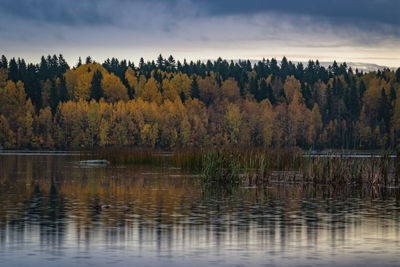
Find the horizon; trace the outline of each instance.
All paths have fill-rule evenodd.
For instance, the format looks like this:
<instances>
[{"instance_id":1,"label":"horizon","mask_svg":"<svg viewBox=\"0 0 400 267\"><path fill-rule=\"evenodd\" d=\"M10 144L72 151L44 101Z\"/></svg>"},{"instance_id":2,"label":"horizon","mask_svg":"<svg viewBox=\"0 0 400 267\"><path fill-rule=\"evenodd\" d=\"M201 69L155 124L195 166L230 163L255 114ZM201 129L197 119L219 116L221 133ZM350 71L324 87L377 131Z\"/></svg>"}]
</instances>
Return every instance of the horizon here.
<instances>
[{"instance_id":1,"label":"horizon","mask_svg":"<svg viewBox=\"0 0 400 267\"><path fill-rule=\"evenodd\" d=\"M173 55L167 55L159 54L154 58L145 58L141 57L144 61L146 63L156 62L158 57L161 55L165 61L170 56L172 56L176 62L184 63L185 59L187 63L201 61L199 62L205 63L208 61L214 62L220 59L229 63L232 61L236 63L240 61L245 61L249 60L251 63L253 65L259 62L275 59L279 65L284 57L289 62L291 62L295 65L301 63L306 66L309 61L316 62L318 61L321 66L325 68L330 68L335 61L339 65L345 63L347 67L351 67L354 71L357 70L365 72L371 72L388 69L392 71L396 71L400 67L392 67L373 63L353 62L333 60L331 61L322 61L318 59L310 59L302 61L293 60L285 56L281 58L276 58L274 57L257 59L245 58L224 58L220 57L216 58L201 59L197 59L177 58ZM91 56L80 56L75 59L68 59L62 54L54 54L42 55L34 60L28 60L22 57L8 57L7 55L3 55L8 59L6 60L14 59L18 60L19 59L24 60L28 64L39 64L42 57L46 58L49 56L57 55L56 56L62 55L70 67L73 68L77 66L80 59L83 65L85 63L86 59L90 57L92 63L97 63L102 64L108 60L116 58L119 62L124 61L131 63L133 63L136 68L139 64L140 58L136 60L132 60L128 58L120 58L111 56L106 58L99 60Z\"/></svg>"}]
</instances>

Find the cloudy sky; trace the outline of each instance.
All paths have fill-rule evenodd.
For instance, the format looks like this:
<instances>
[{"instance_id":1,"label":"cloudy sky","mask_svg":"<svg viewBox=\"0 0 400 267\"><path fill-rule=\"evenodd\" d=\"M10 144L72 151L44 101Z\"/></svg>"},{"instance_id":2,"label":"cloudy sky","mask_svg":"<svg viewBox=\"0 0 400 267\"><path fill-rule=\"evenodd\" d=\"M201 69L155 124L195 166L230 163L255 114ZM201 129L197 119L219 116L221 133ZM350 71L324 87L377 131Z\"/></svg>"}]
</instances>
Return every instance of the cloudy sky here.
<instances>
[{"instance_id":1,"label":"cloudy sky","mask_svg":"<svg viewBox=\"0 0 400 267\"><path fill-rule=\"evenodd\" d=\"M31 62L37 62L41 55L62 53L71 64L75 64L79 56L85 58L89 55L97 61L102 61L110 56L137 61L141 57L150 60L154 59L161 53L166 56L172 54L177 59L215 59L220 56L227 59L258 59L275 57L279 59L285 56L294 61L305 61L309 59L318 59L322 61L331 61L335 59L339 61L371 63L392 67L400 67L400 0L245 0L52 0L0 0L0 54L4 54L8 57L22 57Z\"/></svg>"}]
</instances>

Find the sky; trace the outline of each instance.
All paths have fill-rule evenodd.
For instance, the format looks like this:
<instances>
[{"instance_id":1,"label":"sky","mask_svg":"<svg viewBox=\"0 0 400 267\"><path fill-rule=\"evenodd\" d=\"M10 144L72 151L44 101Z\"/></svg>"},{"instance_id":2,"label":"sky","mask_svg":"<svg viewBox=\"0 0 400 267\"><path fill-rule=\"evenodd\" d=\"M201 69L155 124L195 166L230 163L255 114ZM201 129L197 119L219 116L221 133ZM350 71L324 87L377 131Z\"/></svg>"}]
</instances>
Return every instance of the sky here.
<instances>
[{"instance_id":1,"label":"sky","mask_svg":"<svg viewBox=\"0 0 400 267\"><path fill-rule=\"evenodd\" d=\"M141 56L146 60L154 60L160 53L166 57L172 54L176 59L199 60L222 58L227 59L245 59L280 58L284 56L293 61L317 60L324 62L338 61L370 63L391 67L400 67L400 0L221 0L0 0L0 53L10 57L21 57L30 62L38 62L42 55L62 53L71 65L76 63L79 56L84 59L88 56L99 62L112 57L130 60L137 63Z\"/></svg>"}]
</instances>

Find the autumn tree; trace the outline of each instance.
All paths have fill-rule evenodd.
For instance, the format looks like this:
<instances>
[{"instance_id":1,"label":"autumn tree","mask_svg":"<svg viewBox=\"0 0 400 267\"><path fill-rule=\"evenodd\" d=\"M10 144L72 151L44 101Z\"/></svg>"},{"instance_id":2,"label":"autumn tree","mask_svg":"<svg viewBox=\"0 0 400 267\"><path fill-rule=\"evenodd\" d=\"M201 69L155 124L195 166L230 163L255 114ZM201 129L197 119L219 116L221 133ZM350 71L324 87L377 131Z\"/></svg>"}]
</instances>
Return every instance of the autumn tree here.
<instances>
[{"instance_id":1,"label":"autumn tree","mask_svg":"<svg viewBox=\"0 0 400 267\"><path fill-rule=\"evenodd\" d=\"M230 143L236 145L239 143L239 138L240 128L242 121L242 115L238 106L234 104L229 104L226 111L225 115L226 125L226 129Z\"/></svg>"},{"instance_id":2,"label":"autumn tree","mask_svg":"<svg viewBox=\"0 0 400 267\"><path fill-rule=\"evenodd\" d=\"M125 101L128 100L128 93L127 89L123 84L119 78L115 75L111 73L112 74L105 74L101 82L101 87L103 90L105 99L110 102L113 102L121 100Z\"/></svg>"}]
</instances>

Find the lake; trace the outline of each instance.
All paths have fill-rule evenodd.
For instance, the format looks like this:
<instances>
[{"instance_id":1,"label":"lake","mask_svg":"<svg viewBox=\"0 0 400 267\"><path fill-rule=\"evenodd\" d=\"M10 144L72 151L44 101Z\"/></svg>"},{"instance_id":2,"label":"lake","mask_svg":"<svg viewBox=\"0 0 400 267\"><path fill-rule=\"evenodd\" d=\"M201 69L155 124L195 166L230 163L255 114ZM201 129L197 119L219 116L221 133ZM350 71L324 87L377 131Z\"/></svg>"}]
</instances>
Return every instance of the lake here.
<instances>
[{"instance_id":1,"label":"lake","mask_svg":"<svg viewBox=\"0 0 400 267\"><path fill-rule=\"evenodd\" d=\"M47 153L36 154L26 153L4 154L0 154L0 266L225 266L318 266L322 265L347 266L395 266L400 264L400 197L399 188L389 187L338 187L275 183L262 187L221 188L204 186L198 180L198 175L185 173L178 169L170 167L76 164L80 159L79 154Z\"/></svg>"}]
</instances>

